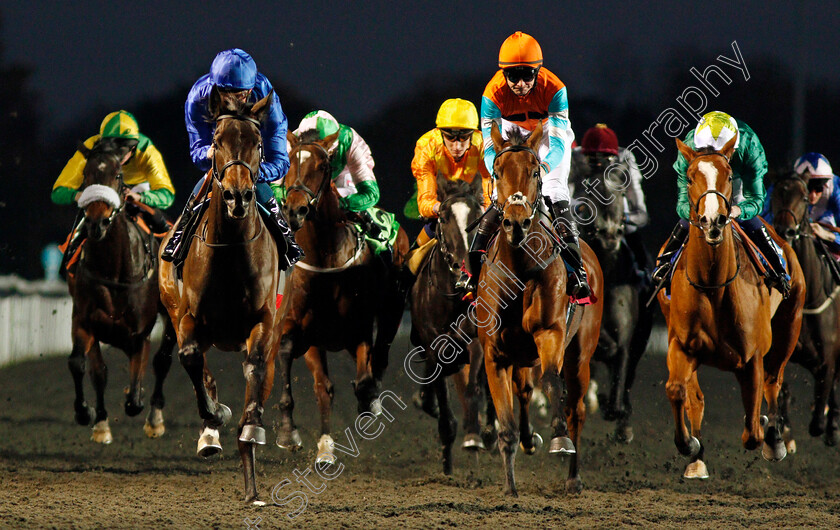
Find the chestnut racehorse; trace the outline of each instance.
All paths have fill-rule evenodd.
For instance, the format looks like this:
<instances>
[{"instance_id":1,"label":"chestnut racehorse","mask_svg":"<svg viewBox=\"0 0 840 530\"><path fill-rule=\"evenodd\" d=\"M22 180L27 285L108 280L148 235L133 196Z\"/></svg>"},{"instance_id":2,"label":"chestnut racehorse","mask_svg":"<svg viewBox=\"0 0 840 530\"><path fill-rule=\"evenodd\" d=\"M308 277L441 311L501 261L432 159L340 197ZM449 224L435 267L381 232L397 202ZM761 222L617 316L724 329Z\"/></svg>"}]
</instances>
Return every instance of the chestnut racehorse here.
<instances>
[{"instance_id":1,"label":"chestnut racehorse","mask_svg":"<svg viewBox=\"0 0 840 530\"><path fill-rule=\"evenodd\" d=\"M675 444L680 453L692 459L683 475L687 478L708 478L708 472L703 461L704 449L699 439L705 401L697 378L697 369L704 363L734 373L739 383L746 419L741 441L746 449L753 450L763 443L762 453L766 459L776 461L783 459L787 452L780 434L781 424L778 397L786 365L799 337L805 293L803 273L793 250L768 226L770 232L783 249L791 281L790 296L784 301L780 293L765 286L762 275L751 265L742 244L736 241L732 220L732 170L729 163L737 139L733 138L718 152L711 149L693 150L677 139L678 149L689 163L687 175L691 225L687 243L672 275L670 300L662 290L658 298L668 326L667 363L670 375L665 389L672 406L675 424ZM768 418L761 416L762 392L768 404ZM686 426L686 412L691 423L691 435Z\"/></svg>"},{"instance_id":2,"label":"chestnut racehorse","mask_svg":"<svg viewBox=\"0 0 840 530\"><path fill-rule=\"evenodd\" d=\"M543 132L541 123L526 139L515 129L507 142L503 140L498 127L494 124L491 133L496 153L493 170L497 178L498 199L503 215L503 230L488 250L486 263L481 272L477 299L472 313L484 351L487 376L499 423L499 444L505 469L505 493L515 496L514 459L517 440L526 454L533 454L535 438L528 421L528 407L532 392L531 367L540 365L542 372L542 389L547 392L552 408L552 438L549 452L572 454L566 486L569 491L579 491L582 486L578 468L580 435L585 417L584 397L589 385L589 363L598 342L602 313L603 280L600 267L592 250L582 241L580 246L594 301L591 305L574 307L582 315L577 332L567 328L567 316L571 303L566 293L567 271L562 259L558 259L559 242L540 221L539 205L542 201L539 160L536 154ZM520 415L518 432L514 415L514 395L518 398ZM568 390L563 417L563 387L561 372Z\"/></svg>"},{"instance_id":3,"label":"chestnut racehorse","mask_svg":"<svg viewBox=\"0 0 840 530\"><path fill-rule=\"evenodd\" d=\"M279 276L277 249L257 210L255 191L262 152L260 126L270 108L273 92L252 106L249 104L230 104L223 108L211 101L210 116L216 123L213 141L212 173L207 177L212 187L211 196L196 230L197 241L191 246L183 267L183 281L178 281L176 268L169 262L161 261L161 297L177 330L180 360L193 384L204 427L198 442L197 453L204 458L221 451L219 430L231 416L230 409L218 401L215 381L206 364L205 354L212 345L224 351L246 352L243 365L246 382L245 405L238 427L238 443L245 479L245 501L259 504L255 480L255 444L265 444L262 412L273 383L276 339L276 293Z\"/></svg>"},{"instance_id":4,"label":"chestnut racehorse","mask_svg":"<svg viewBox=\"0 0 840 530\"><path fill-rule=\"evenodd\" d=\"M297 264L287 279L283 301L278 363L280 383L280 422L276 444L282 448L296 451L303 443L293 419L294 402L291 389L291 363L303 355L314 380L314 388L320 412L320 435L316 464L336 462L331 434L331 410L334 392L328 372L326 351L347 350L356 361L356 378L353 384L359 412L381 412L379 398L382 376L387 365L390 346L398 330L405 304L405 291L400 288L399 273L410 243L402 227L393 246L393 259L389 264L374 254L358 227L339 206L339 194L332 180L330 161L338 133L319 139L312 133L306 133L299 139L293 134L288 135L291 165L285 180L287 194L284 209L297 241L307 257ZM374 343L374 323L377 331Z\"/></svg>"},{"instance_id":5,"label":"chestnut racehorse","mask_svg":"<svg viewBox=\"0 0 840 530\"><path fill-rule=\"evenodd\" d=\"M122 188L121 162L127 154L123 149L105 139L100 141L89 151L83 144L79 149L86 159L81 195L78 200L84 211L84 228L86 237L75 273L68 280L69 291L73 299L72 322L73 349L68 361L75 387L75 420L81 425L94 423L92 441L109 445L112 440L104 398L108 372L100 348L100 341L122 349L129 357L130 385L125 394L125 414L133 417L144 409L142 382L149 354L151 333L158 314L163 312L158 293L157 266L158 241L128 218L121 196ZM163 339L153 361L156 381L150 409L144 428L150 438L161 436L165 430L162 412L164 405L162 386L171 364L171 355L175 342L175 335L171 325L166 321ZM83 382L87 361L96 396L96 408L88 407L84 397Z\"/></svg>"},{"instance_id":6,"label":"chestnut racehorse","mask_svg":"<svg viewBox=\"0 0 840 530\"><path fill-rule=\"evenodd\" d=\"M791 246L795 252L802 268L807 287L807 293L803 321L798 343L790 360L806 368L814 377L814 406L808 431L813 436L824 436L824 442L828 445L836 445L840 439L840 411L835 394L835 389L840 371L840 301L840 287L834 279L830 267L838 265L827 261L834 259L825 250L825 244L815 236L810 223L808 208L808 191L806 182L798 176L792 175L775 182L770 204L774 228ZM788 410L791 397L786 382L781 389L780 404L784 428L783 435L789 452L795 452L795 447Z\"/></svg>"}]
</instances>

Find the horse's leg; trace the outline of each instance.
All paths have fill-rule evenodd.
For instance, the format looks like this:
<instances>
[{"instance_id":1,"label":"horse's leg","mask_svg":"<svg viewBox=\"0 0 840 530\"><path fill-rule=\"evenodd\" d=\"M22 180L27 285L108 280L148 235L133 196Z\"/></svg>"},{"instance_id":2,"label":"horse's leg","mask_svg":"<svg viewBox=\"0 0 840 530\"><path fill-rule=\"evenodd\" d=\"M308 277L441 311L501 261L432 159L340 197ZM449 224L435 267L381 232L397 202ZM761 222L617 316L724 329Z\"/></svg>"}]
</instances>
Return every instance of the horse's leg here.
<instances>
[{"instance_id":1,"label":"horse's leg","mask_svg":"<svg viewBox=\"0 0 840 530\"><path fill-rule=\"evenodd\" d=\"M552 432L548 453L562 455L575 453L576 449L569 435L567 419L563 409L566 399L566 386L565 381L561 375L562 366L563 344L554 334L550 334L545 331L534 337L540 355L542 375L541 380L541 386L548 396L550 405L551 426Z\"/></svg>"},{"instance_id":2,"label":"horse's leg","mask_svg":"<svg viewBox=\"0 0 840 530\"><path fill-rule=\"evenodd\" d=\"M333 452L334 441L331 436L331 414L334 395L334 389L333 384L329 378L326 355L326 351L314 346L307 351L304 357L308 368L313 377L313 386L320 414L321 426L321 435L318 442L318 451L316 459L316 466L322 463L334 464L338 461Z\"/></svg>"},{"instance_id":3,"label":"horse's leg","mask_svg":"<svg viewBox=\"0 0 840 530\"><path fill-rule=\"evenodd\" d=\"M809 427L809 434L814 437L822 436L825 431L827 422L826 409L833 384L834 367L825 362L821 361L825 358L825 346L822 351L818 356L818 361L819 365L813 368L813 373L815 381L814 390L814 408L812 412L812 417Z\"/></svg>"},{"instance_id":4,"label":"horse's leg","mask_svg":"<svg viewBox=\"0 0 840 530\"><path fill-rule=\"evenodd\" d=\"M91 440L98 443L106 444L110 444L113 440L108 421L107 411L105 405L105 389L107 385L108 370L103 358L99 342L94 340L88 353L90 378L91 377L96 397L96 413Z\"/></svg>"},{"instance_id":5,"label":"horse's leg","mask_svg":"<svg viewBox=\"0 0 840 530\"><path fill-rule=\"evenodd\" d=\"M495 449L498 442L497 416L495 406L489 388L486 372L486 370L482 370L479 375L482 376L480 384L484 387L485 405L485 424L480 433L482 442L487 450L491 451ZM482 359L482 367L484 367L484 363Z\"/></svg>"},{"instance_id":6,"label":"horse's leg","mask_svg":"<svg viewBox=\"0 0 840 530\"><path fill-rule=\"evenodd\" d=\"M567 389L565 409L568 424L569 436L576 450L571 456L569 466L569 472L566 484L566 492L571 493L579 493L583 488L583 483L580 477L579 465L580 461L580 438L586 415L586 409L584 398L590 381L589 360L582 358L584 354L580 345L583 340L579 334L575 339L571 341L566 349L563 374Z\"/></svg>"},{"instance_id":7,"label":"horse's leg","mask_svg":"<svg viewBox=\"0 0 840 530\"><path fill-rule=\"evenodd\" d=\"M670 340L667 356L667 364L669 372L669 378L666 384L666 394L671 403L675 426L674 442L680 454L694 458L702 449L699 440L689 435L685 420L685 413L688 396L687 383L696 369L696 361L687 356L675 340Z\"/></svg>"},{"instance_id":8,"label":"horse's leg","mask_svg":"<svg viewBox=\"0 0 840 530\"><path fill-rule=\"evenodd\" d=\"M170 369L172 361L172 351L177 341L174 329L169 318L164 316L164 334L160 345L153 359L153 369L155 377L155 384L150 403L151 407L144 426L144 432L150 438L156 438L162 436L166 430L162 411L165 405L165 400L163 392L163 383Z\"/></svg>"},{"instance_id":9,"label":"horse's leg","mask_svg":"<svg viewBox=\"0 0 840 530\"><path fill-rule=\"evenodd\" d=\"M445 475L451 475L453 470L452 457L452 449L457 433L457 421L454 416L449 400L449 393L447 381L445 377L437 377L432 384L439 406L438 431L441 444L441 455L443 467L443 471Z\"/></svg>"},{"instance_id":10,"label":"horse's leg","mask_svg":"<svg viewBox=\"0 0 840 530\"><path fill-rule=\"evenodd\" d=\"M179 334L182 339L182 346L179 350L179 360L186 371L194 388L200 417L204 420L204 426L197 447L197 453L203 457L208 457L221 451L218 429L226 423L232 415L230 409L217 401L215 382L206 366L205 352L209 348L209 344L200 344L194 335L194 319L189 315L184 315L180 321Z\"/></svg>"},{"instance_id":11,"label":"horse's leg","mask_svg":"<svg viewBox=\"0 0 840 530\"><path fill-rule=\"evenodd\" d=\"M127 416L132 417L141 413L144 407L142 382L146 369L150 347L150 341L148 337L137 346L133 348L129 353L130 386L126 391L124 409Z\"/></svg>"},{"instance_id":12,"label":"horse's leg","mask_svg":"<svg viewBox=\"0 0 840 530\"><path fill-rule=\"evenodd\" d=\"M640 300L637 305L640 306L640 315L634 329L628 352L629 357L627 365L627 372L623 396L623 414L616 428L616 434L619 440L629 444L634 438L633 429L629 422L632 415L631 390L635 381L636 371L641 358L646 348L652 327L652 314L650 310L644 307L644 301Z\"/></svg>"},{"instance_id":13,"label":"horse's leg","mask_svg":"<svg viewBox=\"0 0 840 530\"><path fill-rule=\"evenodd\" d=\"M378 416L381 412L381 405L378 400L379 388L379 381L374 377L372 365L373 357L373 349L369 341L362 341L354 348L356 364L356 378L354 382L354 389L358 404L357 409L358 413L370 412Z\"/></svg>"},{"instance_id":14,"label":"horse's leg","mask_svg":"<svg viewBox=\"0 0 840 530\"><path fill-rule=\"evenodd\" d=\"M291 389L291 370L292 360L305 352L309 347L298 335L297 330L286 330L281 337L278 353L278 362L279 378L281 385L279 401L280 419L276 443L279 448L295 451L301 448L302 442L293 418L294 401Z\"/></svg>"},{"instance_id":15,"label":"horse's leg","mask_svg":"<svg viewBox=\"0 0 840 530\"><path fill-rule=\"evenodd\" d=\"M485 364L490 392L499 422L498 442L505 472L505 494L513 496L518 496L515 483L514 470L514 463L518 438L513 411L512 367L499 367L494 359L494 347L487 345L485 349Z\"/></svg>"},{"instance_id":16,"label":"horse's leg","mask_svg":"<svg viewBox=\"0 0 840 530\"><path fill-rule=\"evenodd\" d=\"M80 425L89 425L95 416L95 412L94 408L88 405L84 397L84 377L86 370L87 353L92 346L94 340L91 334L74 322L72 334L73 340L73 348L70 356L68 359L68 367L73 378L75 391L74 409L75 413L75 421Z\"/></svg>"},{"instance_id":17,"label":"horse's leg","mask_svg":"<svg viewBox=\"0 0 840 530\"><path fill-rule=\"evenodd\" d=\"M461 448L467 450L478 450L486 448L480 436L479 403L482 397L481 386L482 382L480 375L483 368L483 362L481 348L477 341L473 340L468 346L470 354L470 364L463 367L454 377L455 385L461 397L465 435Z\"/></svg>"},{"instance_id":18,"label":"horse's leg","mask_svg":"<svg viewBox=\"0 0 840 530\"><path fill-rule=\"evenodd\" d=\"M796 443L793 435L790 418L791 393L787 383L783 381L779 395L779 401L780 419L782 427L782 437L784 441L787 452L791 454L796 453Z\"/></svg>"},{"instance_id":19,"label":"horse's leg","mask_svg":"<svg viewBox=\"0 0 840 530\"><path fill-rule=\"evenodd\" d=\"M749 450L754 450L763 442L764 436L760 421L760 412L762 401L762 390L764 382L763 357L757 353L742 369L734 371L739 383L745 414L745 426L742 436L742 441L745 448Z\"/></svg>"},{"instance_id":20,"label":"horse's leg","mask_svg":"<svg viewBox=\"0 0 840 530\"><path fill-rule=\"evenodd\" d=\"M530 405L534 389L532 372L532 368L521 368L513 370L513 379L515 391L519 402L519 422L520 446L523 452L527 455L533 455L542 444L542 439L540 435L533 430L530 421Z\"/></svg>"},{"instance_id":21,"label":"horse's leg","mask_svg":"<svg viewBox=\"0 0 840 530\"><path fill-rule=\"evenodd\" d=\"M801 327L801 311L792 318L789 326L782 326L780 322L771 321L773 340L767 353L762 360L762 365L764 389L764 397L768 405L768 423L764 431L764 445L762 449L763 456L770 461L778 461L784 458L788 452L783 437L785 418L781 417L778 399L784 379L784 370L797 344ZM829 351L823 348L822 355ZM791 328L795 328L795 333L791 333ZM826 389L827 395L830 389ZM790 308L786 307L788 313Z\"/></svg>"},{"instance_id":22,"label":"horse's leg","mask_svg":"<svg viewBox=\"0 0 840 530\"><path fill-rule=\"evenodd\" d=\"M835 387L836 380L832 377L832 383L828 403L829 409L827 417L827 425L824 437L824 443L829 446L836 446L840 440L840 412L836 398Z\"/></svg>"},{"instance_id":23,"label":"horse's leg","mask_svg":"<svg viewBox=\"0 0 840 530\"><path fill-rule=\"evenodd\" d=\"M704 396L700 387L697 373L695 370L692 374L687 386L687 411L691 429L691 435L699 441L701 438L701 428L704 415L705 403ZM690 479L705 479L709 477L707 467L703 461L704 453L704 449L701 443L699 452L692 458L685 471L683 477Z\"/></svg>"}]
</instances>

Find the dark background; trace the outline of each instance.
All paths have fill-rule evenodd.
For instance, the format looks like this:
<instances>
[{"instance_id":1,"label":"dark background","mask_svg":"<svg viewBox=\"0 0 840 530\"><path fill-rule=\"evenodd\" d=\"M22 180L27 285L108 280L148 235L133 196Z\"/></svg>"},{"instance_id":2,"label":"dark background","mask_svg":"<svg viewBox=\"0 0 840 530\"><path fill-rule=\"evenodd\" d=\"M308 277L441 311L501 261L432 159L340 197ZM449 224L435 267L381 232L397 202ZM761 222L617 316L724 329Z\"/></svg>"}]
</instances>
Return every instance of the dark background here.
<instances>
[{"instance_id":1,"label":"dark background","mask_svg":"<svg viewBox=\"0 0 840 530\"><path fill-rule=\"evenodd\" d=\"M162 153L177 191L170 217L176 217L200 173L190 162L182 108L191 83L205 73L217 51L236 46L248 51L276 88L292 129L307 111L322 107L359 132L372 148L382 195L380 207L399 213L412 192L411 161L415 139L434 126L436 110L445 98L461 97L479 104L484 86L495 71L499 45L515 29L534 35L542 46L546 64L568 86L571 123L579 139L596 122L607 122L625 146L636 140L689 85L699 86L689 71L692 66L702 71L720 55L733 57L732 40L737 42L751 77L747 82L734 68L723 67L733 84L715 83L722 94L710 99L707 110L721 109L749 123L761 138L774 174L786 170L801 151L817 150L840 165L840 133L835 125L840 112L840 75L835 28L840 20L836 2L734 2L712 1L633 4L629 2L421 3L399 8L396 3L180 2L174 8L169 2L3 2L0 11L0 272L33 278L42 276L39 255L45 244L64 240L76 211L49 202L52 185L79 142L96 133L103 115L121 108L129 110ZM654 134L665 145L656 174L643 183L652 221L645 233L651 249L659 245L675 221L676 185L671 165L677 150L659 128ZM408 224L411 238L417 226Z\"/></svg>"}]
</instances>

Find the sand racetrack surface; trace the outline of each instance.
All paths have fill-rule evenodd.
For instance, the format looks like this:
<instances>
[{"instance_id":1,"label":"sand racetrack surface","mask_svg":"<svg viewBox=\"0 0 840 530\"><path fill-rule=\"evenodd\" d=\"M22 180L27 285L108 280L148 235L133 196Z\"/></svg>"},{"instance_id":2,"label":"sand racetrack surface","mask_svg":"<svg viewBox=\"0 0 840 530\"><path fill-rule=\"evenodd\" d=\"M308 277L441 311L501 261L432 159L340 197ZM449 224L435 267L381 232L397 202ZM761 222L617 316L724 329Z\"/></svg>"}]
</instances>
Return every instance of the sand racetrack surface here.
<instances>
[{"instance_id":1,"label":"sand racetrack surface","mask_svg":"<svg viewBox=\"0 0 840 530\"><path fill-rule=\"evenodd\" d=\"M147 528L410 527L414 528L471 527L708 527L798 526L840 528L840 451L806 434L813 388L810 374L792 364L787 371L795 399L792 415L799 451L776 464L763 461L760 451L745 452L740 441L743 412L734 376L704 367L699 374L707 404L703 435L710 480L685 482L681 477L686 461L675 450L670 408L663 390L667 372L660 344L652 344L642 361L634 392L635 441L621 446L607 438L614 426L595 413L588 418L581 442L583 493L571 496L563 493L568 463L541 450L532 457L517 453L516 469L520 498L504 497L501 459L497 451L472 455L456 447L454 475L445 477L440 470L436 422L410 404L415 387L401 368L408 346L404 332L394 346L383 386L399 395L408 407L387 406L395 418L375 441L356 438L358 457L343 457L341 472L328 483L309 473L315 494L296 482L295 471L304 472L313 465L319 424L310 376L302 359L294 364L295 416L305 447L294 455L275 447L273 427L277 420L277 394L273 394L266 410L269 444L257 449L258 484L265 508L243 505L243 483L233 421L222 430L223 456L204 461L194 454L200 424L193 391L176 356L166 386L166 433L161 439L147 440L142 430L144 415L129 419L123 412L123 389L128 383L127 360L121 351L105 348L110 371L107 403L115 443L103 447L90 441L91 429L73 424L73 386L65 358L49 358L0 369L0 489L0 526L12 528ZM332 430L337 443L347 444L345 428L352 430L357 408L352 391L353 364L347 353L334 353L329 360L336 393ZM208 362L217 379L220 399L234 410L234 421L241 412L244 390L240 355L211 351ZM306 493L308 504L293 520L287 514L301 507L300 496L283 506L272 503L271 490L285 478L293 482L282 490L284 499L298 489ZM534 418L538 429L548 441L549 428L546 419ZM152 385L151 372L145 383L147 408ZM88 403L94 393L86 379Z\"/></svg>"}]
</instances>

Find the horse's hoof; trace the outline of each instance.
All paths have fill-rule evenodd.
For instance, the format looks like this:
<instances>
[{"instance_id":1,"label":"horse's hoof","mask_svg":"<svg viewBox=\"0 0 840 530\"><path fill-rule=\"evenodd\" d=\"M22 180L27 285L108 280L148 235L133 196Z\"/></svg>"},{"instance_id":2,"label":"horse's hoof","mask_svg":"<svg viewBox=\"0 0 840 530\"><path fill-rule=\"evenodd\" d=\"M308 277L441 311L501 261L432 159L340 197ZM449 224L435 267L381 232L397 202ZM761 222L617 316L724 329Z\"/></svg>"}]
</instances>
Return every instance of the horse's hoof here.
<instances>
[{"instance_id":1,"label":"horse's hoof","mask_svg":"<svg viewBox=\"0 0 840 530\"><path fill-rule=\"evenodd\" d=\"M197 443L197 455L203 458L207 458L221 452L223 450L219 440L219 431L216 429L205 427Z\"/></svg>"},{"instance_id":2,"label":"horse's hoof","mask_svg":"<svg viewBox=\"0 0 840 530\"><path fill-rule=\"evenodd\" d=\"M577 494L581 493L584 488L583 481L578 477L567 479L566 484L566 494Z\"/></svg>"},{"instance_id":3,"label":"horse's hoof","mask_svg":"<svg viewBox=\"0 0 840 530\"><path fill-rule=\"evenodd\" d=\"M787 441L786 440L785 445L786 449L789 455L790 454L794 454L797 452L797 448L796 444L795 439L791 439Z\"/></svg>"},{"instance_id":4,"label":"horse's hoof","mask_svg":"<svg viewBox=\"0 0 840 530\"><path fill-rule=\"evenodd\" d=\"M571 439L564 436L552 438L549 449L549 454L557 454L561 455L574 454L576 453L576 449Z\"/></svg>"},{"instance_id":5,"label":"horse's hoof","mask_svg":"<svg viewBox=\"0 0 840 530\"><path fill-rule=\"evenodd\" d=\"M329 434L323 434L319 440L317 447L318 449L318 453L316 459L316 465L320 464L329 465L335 465L337 462L337 458L334 453L334 441Z\"/></svg>"},{"instance_id":6,"label":"horse's hoof","mask_svg":"<svg viewBox=\"0 0 840 530\"><path fill-rule=\"evenodd\" d=\"M369 408L369 412L376 416L380 416L382 413L382 406L381 402L378 397L371 401Z\"/></svg>"},{"instance_id":7,"label":"horse's hoof","mask_svg":"<svg viewBox=\"0 0 840 530\"><path fill-rule=\"evenodd\" d=\"M687 456L693 458L697 456L702 448L700 441L694 436L690 436L688 442L685 447L678 446L678 450L683 456Z\"/></svg>"},{"instance_id":8,"label":"horse's hoof","mask_svg":"<svg viewBox=\"0 0 840 530\"><path fill-rule=\"evenodd\" d=\"M250 504L255 507L262 507L266 506L267 503L258 499L250 500Z\"/></svg>"},{"instance_id":9,"label":"horse's hoof","mask_svg":"<svg viewBox=\"0 0 840 530\"><path fill-rule=\"evenodd\" d=\"M688 464L683 475L684 478L689 479L708 479L709 477L708 471L705 463L701 460L697 460Z\"/></svg>"},{"instance_id":10,"label":"horse's hoof","mask_svg":"<svg viewBox=\"0 0 840 530\"><path fill-rule=\"evenodd\" d=\"M214 413L215 423L217 427L223 426L231 419L232 415L231 409L227 406L222 403L216 403L216 412Z\"/></svg>"},{"instance_id":11,"label":"horse's hoof","mask_svg":"<svg viewBox=\"0 0 840 530\"><path fill-rule=\"evenodd\" d=\"M254 495L252 496L247 496L245 499L245 503L252 506L257 507L261 507L266 506L266 502L259 499L258 495ZM251 521L247 518L245 518L245 522L255 525L259 523L259 521Z\"/></svg>"},{"instance_id":12,"label":"horse's hoof","mask_svg":"<svg viewBox=\"0 0 840 530\"><path fill-rule=\"evenodd\" d=\"M464 440L461 446L462 449L470 451L476 451L483 450L486 448L480 436L476 434L468 434L464 436Z\"/></svg>"},{"instance_id":13,"label":"horse's hoof","mask_svg":"<svg viewBox=\"0 0 840 530\"><path fill-rule=\"evenodd\" d=\"M768 425L769 421L769 418L765 415L761 415L760 418L760 425L763 429L764 428Z\"/></svg>"},{"instance_id":14,"label":"horse's hoof","mask_svg":"<svg viewBox=\"0 0 840 530\"><path fill-rule=\"evenodd\" d=\"M516 488L506 489L505 494L507 496L516 498L519 497L517 490L515 489Z\"/></svg>"},{"instance_id":15,"label":"horse's hoof","mask_svg":"<svg viewBox=\"0 0 840 530\"><path fill-rule=\"evenodd\" d=\"M786 446L780 439L774 443L769 444L765 441L762 445L762 455L766 461L777 462L783 460L787 454Z\"/></svg>"},{"instance_id":16,"label":"horse's hoof","mask_svg":"<svg viewBox=\"0 0 840 530\"><path fill-rule=\"evenodd\" d=\"M162 436L165 432L165 427L162 410L153 406L148 415L144 427L144 432L146 436L153 439Z\"/></svg>"},{"instance_id":17,"label":"horse's hoof","mask_svg":"<svg viewBox=\"0 0 840 530\"><path fill-rule=\"evenodd\" d=\"M295 429L285 436L282 432L276 439L276 444L279 448L294 451L299 450L302 446L302 441L297 429Z\"/></svg>"},{"instance_id":18,"label":"horse's hoof","mask_svg":"<svg viewBox=\"0 0 840 530\"><path fill-rule=\"evenodd\" d=\"M588 390L586 394L584 399L586 408L588 413L591 414L597 413L599 409L598 389L598 385L595 380L591 379L589 385Z\"/></svg>"},{"instance_id":19,"label":"horse's hoof","mask_svg":"<svg viewBox=\"0 0 840 530\"><path fill-rule=\"evenodd\" d=\"M619 443L628 444L632 442L634 438L634 432L632 427L628 425L623 426L617 425L615 432L611 436L612 441Z\"/></svg>"},{"instance_id":20,"label":"horse's hoof","mask_svg":"<svg viewBox=\"0 0 840 530\"><path fill-rule=\"evenodd\" d=\"M823 437L823 441L826 446L832 447L837 445L840 440L840 431L833 429L827 429Z\"/></svg>"},{"instance_id":21,"label":"horse's hoof","mask_svg":"<svg viewBox=\"0 0 840 530\"><path fill-rule=\"evenodd\" d=\"M75 420L77 424L81 425L86 426L91 424L95 415L95 409L91 406L85 406L82 408L76 410L75 415Z\"/></svg>"},{"instance_id":22,"label":"horse's hoof","mask_svg":"<svg viewBox=\"0 0 840 530\"><path fill-rule=\"evenodd\" d=\"M550 414L550 406L547 396L539 388L535 388L532 393L531 402L531 408L536 410L538 416L542 418L548 418Z\"/></svg>"},{"instance_id":23,"label":"horse's hoof","mask_svg":"<svg viewBox=\"0 0 840 530\"><path fill-rule=\"evenodd\" d=\"M144 409L144 405L142 401L136 402L129 401L127 400L124 405L124 409L127 416L132 417L139 415Z\"/></svg>"},{"instance_id":24,"label":"horse's hoof","mask_svg":"<svg viewBox=\"0 0 840 530\"><path fill-rule=\"evenodd\" d=\"M266 443L265 429L263 427L251 424L247 424L243 426L238 440L242 442L253 443L263 445Z\"/></svg>"},{"instance_id":25,"label":"horse's hoof","mask_svg":"<svg viewBox=\"0 0 840 530\"><path fill-rule=\"evenodd\" d=\"M107 419L98 422L93 426L91 439L92 441L106 445L111 444L113 440L110 428Z\"/></svg>"}]
</instances>

